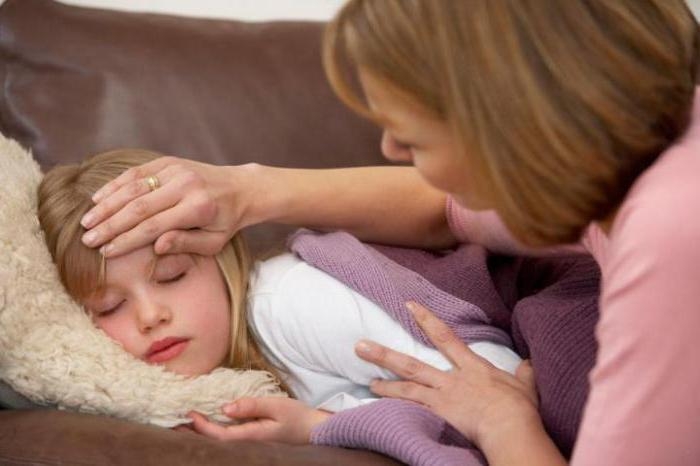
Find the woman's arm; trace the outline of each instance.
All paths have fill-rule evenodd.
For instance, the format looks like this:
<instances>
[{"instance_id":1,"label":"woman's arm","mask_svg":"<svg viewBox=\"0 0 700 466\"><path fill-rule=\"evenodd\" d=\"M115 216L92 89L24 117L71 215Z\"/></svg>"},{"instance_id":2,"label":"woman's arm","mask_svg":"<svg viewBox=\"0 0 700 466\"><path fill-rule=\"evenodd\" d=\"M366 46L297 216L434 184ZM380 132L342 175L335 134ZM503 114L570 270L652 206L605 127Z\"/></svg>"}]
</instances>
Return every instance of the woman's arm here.
<instances>
[{"instance_id":1,"label":"woman's arm","mask_svg":"<svg viewBox=\"0 0 700 466\"><path fill-rule=\"evenodd\" d=\"M260 213L254 216L263 221L274 221L287 224L300 225L323 230L345 230L364 241L425 248L441 248L454 245L456 241L448 226L445 211L446 195L427 184L413 167L366 167L319 170L292 169L257 166L259 173L257 177L265 186L263 197L255 207Z\"/></svg>"},{"instance_id":2,"label":"woman's arm","mask_svg":"<svg viewBox=\"0 0 700 466\"><path fill-rule=\"evenodd\" d=\"M127 171L98 191L93 199L97 204L83 219L83 225L91 230L82 240L89 246L96 247L108 243L111 247L105 255L116 256L156 240L156 253L185 251L206 254L217 253L236 231L246 226L263 222L278 222L293 225L303 225L325 230L344 229L367 241L428 248L440 248L452 245L457 241L448 227L445 215L445 195L425 183L413 167L369 167L319 170L278 168L254 164L226 167L215 166L173 157L164 157ZM151 191L145 178L152 175L158 178L160 187Z\"/></svg>"}]
</instances>

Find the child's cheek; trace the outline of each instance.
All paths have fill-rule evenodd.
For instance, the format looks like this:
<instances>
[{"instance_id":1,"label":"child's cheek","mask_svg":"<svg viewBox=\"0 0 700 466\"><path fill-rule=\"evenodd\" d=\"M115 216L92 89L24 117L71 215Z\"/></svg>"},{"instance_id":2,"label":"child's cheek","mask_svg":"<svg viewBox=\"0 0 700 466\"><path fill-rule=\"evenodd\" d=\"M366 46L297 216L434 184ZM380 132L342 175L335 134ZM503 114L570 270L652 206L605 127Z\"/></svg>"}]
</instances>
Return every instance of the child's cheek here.
<instances>
[{"instance_id":1,"label":"child's cheek","mask_svg":"<svg viewBox=\"0 0 700 466\"><path fill-rule=\"evenodd\" d=\"M113 316L109 318L96 319L97 327L101 329L113 340L119 343L131 354L136 356L140 356L133 344L134 336L134 329L130 328L128 323L128 319L118 316Z\"/></svg>"}]
</instances>

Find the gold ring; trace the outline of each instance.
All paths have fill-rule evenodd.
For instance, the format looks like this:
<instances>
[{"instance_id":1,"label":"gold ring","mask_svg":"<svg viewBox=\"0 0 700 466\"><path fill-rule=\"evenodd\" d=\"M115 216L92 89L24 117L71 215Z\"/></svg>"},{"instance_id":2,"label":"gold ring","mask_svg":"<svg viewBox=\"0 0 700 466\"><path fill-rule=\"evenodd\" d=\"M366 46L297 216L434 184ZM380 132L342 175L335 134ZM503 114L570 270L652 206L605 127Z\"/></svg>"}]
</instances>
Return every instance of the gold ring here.
<instances>
[{"instance_id":1,"label":"gold ring","mask_svg":"<svg viewBox=\"0 0 700 466\"><path fill-rule=\"evenodd\" d=\"M149 175L145 180L151 192L156 190L160 185L160 183L158 179L155 175Z\"/></svg>"}]
</instances>

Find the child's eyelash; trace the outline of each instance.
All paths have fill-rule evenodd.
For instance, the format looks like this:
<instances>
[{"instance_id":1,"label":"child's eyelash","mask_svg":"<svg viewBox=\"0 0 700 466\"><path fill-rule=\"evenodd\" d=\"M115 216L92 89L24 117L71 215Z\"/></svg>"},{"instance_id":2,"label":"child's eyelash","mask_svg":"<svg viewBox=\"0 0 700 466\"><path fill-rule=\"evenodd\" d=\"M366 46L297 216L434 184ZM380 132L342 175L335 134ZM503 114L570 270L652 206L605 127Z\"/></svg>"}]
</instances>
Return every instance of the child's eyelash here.
<instances>
[{"instance_id":1,"label":"child's eyelash","mask_svg":"<svg viewBox=\"0 0 700 466\"><path fill-rule=\"evenodd\" d=\"M97 317L104 317L109 315L115 312L122 305L124 301L121 301L121 302L111 308L101 311L97 312Z\"/></svg>"},{"instance_id":2,"label":"child's eyelash","mask_svg":"<svg viewBox=\"0 0 700 466\"><path fill-rule=\"evenodd\" d=\"M96 317L104 317L110 315L116 311L125 302L122 301L113 307L105 310L96 312ZM170 278L163 280L159 280L158 283L163 284L168 284L176 282L184 278L187 272L183 272Z\"/></svg>"},{"instance_id":3,"label":"child's eyelash","mask_svg":"<svg viewBox=\"0 0 700 466\"><path fill-rule=\"evenodd\" d=\"M173 277L163 280L159 280L159 283L163 284L167 284L179 281L180 280L186 275L186 272L183 272Z\"/></svg>"}]
</instances>

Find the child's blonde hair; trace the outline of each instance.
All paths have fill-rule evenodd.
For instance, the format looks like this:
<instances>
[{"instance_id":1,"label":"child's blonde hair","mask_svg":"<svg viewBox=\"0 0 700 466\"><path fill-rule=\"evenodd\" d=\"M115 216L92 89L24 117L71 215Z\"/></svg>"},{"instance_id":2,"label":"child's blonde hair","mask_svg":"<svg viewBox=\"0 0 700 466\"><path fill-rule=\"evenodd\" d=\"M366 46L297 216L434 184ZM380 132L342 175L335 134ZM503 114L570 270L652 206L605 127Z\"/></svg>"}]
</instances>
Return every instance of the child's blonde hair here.
<instances>
[{"instance_id":1,"label":"child's blonde hair","mask_svg":"<svg viewBox=\"0 0 700 466\"><path fill-rule=\"evenodd\" d=\"M698 53L698 27L684 0L469 0L350 0L327 26L324 42L324 64L330 83L343 101L364 115L375 119L348 71L359 68L391 84L450 125L462 156L469 156L475 195L496 208L509 229L526 244L539 245L577 241L590 221L609 219L637 177L686 129L693 101Z\"/></svg>"},{"instance_id":2,"label":"child's blonde hair","mask_svg":"<svg viewBox=\"0 0 700 466\"><path fill-rule=\"evenodd\" d=\"M79 303L92 293L99 292L104 284L104 259L97 249L85 246L80 239L85 231L80 222L81 217L94 205L91 198L96 190L128 169L158 158L162 154L136 149L122 149L94 155L81 163L54 167L44 177L38 189L38 216L50 252L59 272L60 279L69 294ZM241 234L236 234L215 258L227 285L231 308L231 344L227 360L228 366L233 368L266 370L274 374L284 389L289 391L280 378L278 370L265 360L247 325L246 316L246 299L251 259Z\"/></svg>"}]
</instances>

